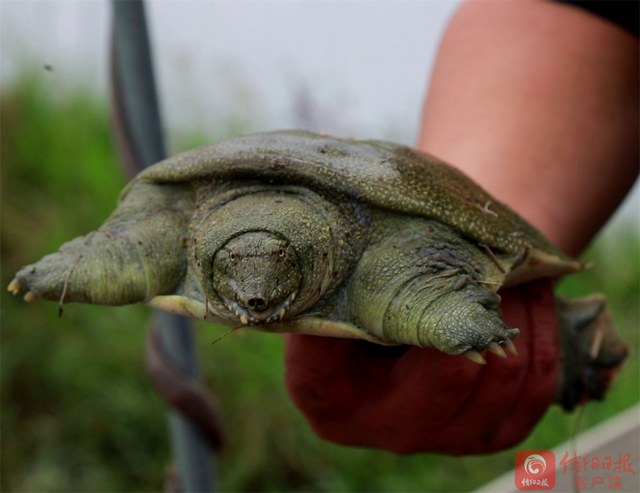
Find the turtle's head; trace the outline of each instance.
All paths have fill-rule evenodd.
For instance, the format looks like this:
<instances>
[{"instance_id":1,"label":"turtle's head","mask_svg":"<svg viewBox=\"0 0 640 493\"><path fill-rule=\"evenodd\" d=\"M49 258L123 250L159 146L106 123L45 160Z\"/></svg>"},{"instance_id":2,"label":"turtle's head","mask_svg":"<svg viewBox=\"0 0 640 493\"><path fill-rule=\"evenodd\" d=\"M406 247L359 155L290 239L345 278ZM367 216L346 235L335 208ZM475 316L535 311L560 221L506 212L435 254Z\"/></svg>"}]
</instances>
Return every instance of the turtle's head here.
<instances>
[{"instance_id":1,"label":"turtle's head","mask_svg":"<svg viewBox=\"0 0 640 493\"><path fill-rule=\"evenodd\" d=\"M295 250L286 239L265 231L249 231L232 238L217 251L213 259L213 287L229 310L237 316L242 324L247 325L263 324L282 320L295 298L302 283L302 274Z\"/></svg>"}]
</instances>

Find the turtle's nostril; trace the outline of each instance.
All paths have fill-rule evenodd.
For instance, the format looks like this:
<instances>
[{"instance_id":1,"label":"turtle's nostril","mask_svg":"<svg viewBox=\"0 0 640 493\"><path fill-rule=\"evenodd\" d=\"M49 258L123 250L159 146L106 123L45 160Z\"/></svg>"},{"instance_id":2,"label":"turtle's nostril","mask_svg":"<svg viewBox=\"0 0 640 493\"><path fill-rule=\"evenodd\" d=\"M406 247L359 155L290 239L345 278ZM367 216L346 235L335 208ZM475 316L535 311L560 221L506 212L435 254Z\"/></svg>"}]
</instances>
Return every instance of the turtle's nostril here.
<instances>
[{"instance_id":1,"label":"turtle's nostril","mask_svg":"<svg viewBox=\"0 0 640 493\"><path fill-rule=\"evenodd\" d=\"M251 298L248 302L248 306L250 309L260 311L265 309L266 308L266 304L264 299L260 298Z\"/></svg>"}]
</instances>

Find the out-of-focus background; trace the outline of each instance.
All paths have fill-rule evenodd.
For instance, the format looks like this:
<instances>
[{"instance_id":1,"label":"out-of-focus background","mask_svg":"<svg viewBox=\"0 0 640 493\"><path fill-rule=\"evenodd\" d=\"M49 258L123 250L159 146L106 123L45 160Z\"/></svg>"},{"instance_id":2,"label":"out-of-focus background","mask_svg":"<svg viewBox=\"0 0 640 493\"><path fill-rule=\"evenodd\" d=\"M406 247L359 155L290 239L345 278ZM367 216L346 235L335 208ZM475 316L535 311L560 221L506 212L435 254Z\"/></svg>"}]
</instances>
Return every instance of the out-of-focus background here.
<instances>
[{"instance_id":1,"label":"out-of-focus background","mask_svg":"<svg viewBox=\"0 0 640 493\"><path fill-rule=\"evenodd\" d=\"M172 152L242 133L298 127L345 136L381 138L412 144L417 134L419 115L438 41L458 2L321 3L317 2L151 2L147 10L167 136ZM144 343L149 310L141 306L115 308L69 305L59 320L55 303L28 304L2 291L0 490L6 491L159 491L171 461L164 404L154 393L144 371ZM6 286L17 269L57 249L63 242L97 228L113 209L125 180L116 157L110 123L108 89L109 4L105 2L4 2L0 3L0 159L2 164L1 283ZM513 466L514 452L520 449L549 449L573 435L576 418L553 407L527 441L512 450L481 457L452 458L426 454L401 457L386 452L333 445L314 436L287 397L283 386L282 340L276 336L259 333L234 334L212 347L222 328L200 323L197 327L199 357L207 384L218 396L229 441L220 458L220 489L228 491L465 491L478 487ZM559 290L572 296L601 291L609 297L615 323L634 351L605 402L586 406L580 428L584 430L639 401L639 344L640 240L636 202L630 201L584 255L596 267L562 282Z\"/></svg>"},{"instance_id":2,"label":"out-of-focus background","mask_svg":"<svg viewBox=\"0 0 640 493\"><path fill-rule=\"evenodd\" d=\"M425 89L439 40L449 18L461 1L409 2L332 2L286 1L240 2L156 1L147 1L147 14L154 51L154 60L166 125L173 130L197 131L207 139L218 138L228 132L243 133L268 129L308 127L315 130L366 138L387 138L408 143L414 142ZM55 94L75 83L91 88L97 95L104 96L108 88L108 58L111 14L109 1L2 1L2 82L13 79L27 66L48 64L55 70L47 80L48 90Z\"/></svg>"}]
</instances>

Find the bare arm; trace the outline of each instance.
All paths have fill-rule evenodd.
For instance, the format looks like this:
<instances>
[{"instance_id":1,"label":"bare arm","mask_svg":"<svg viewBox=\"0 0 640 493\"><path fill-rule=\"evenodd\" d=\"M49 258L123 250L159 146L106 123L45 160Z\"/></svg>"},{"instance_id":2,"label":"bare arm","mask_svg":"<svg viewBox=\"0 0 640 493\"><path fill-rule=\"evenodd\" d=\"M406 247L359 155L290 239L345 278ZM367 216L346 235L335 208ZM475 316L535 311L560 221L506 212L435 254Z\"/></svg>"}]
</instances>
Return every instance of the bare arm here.
<instances>
[{"instance_id":1,"label":"bare arm","mask_svg":"<svg viewBox=\"0 0 640 493\"><path fill-rule=\"evenodd\" d=\"M612 23L580 9L554 2L533 0L514 2L468 2L461 7L452 20L441 45L424 110L419 147L456 165L539 228L555 243L570 254L578 254L613 212L631 186L638 172L639 153L638 92L638 38Z\"/></svg>"},{"instance_id":2,"label":"bare arm","mask_svg":"<svg viewBox=\"0 0 640 493\"><path fill-rule=\"evenodd\" d=\"M495 2L465 3L454 17L443 40L424 112L420 147L460 167L501 200L509 204L569 253L575 254L582 249L622 199L636 175L638 162L638 39L613 24L571 7L544 1ZM517 358L500 359L489 354L489 365L481 367L463 359L413 347L401 355L378 348L370 357L371 347L364 342L287 335L286 378L290 394L316 432L323 438L345 444L372 446L400 452L428 451L455 454L487 453L515 445L530 432L548 407L556 388L559 365L558 332L550 281L543 280L503 292L502 309L507 323L521 329Z\"/></svg>"}]
</instances>

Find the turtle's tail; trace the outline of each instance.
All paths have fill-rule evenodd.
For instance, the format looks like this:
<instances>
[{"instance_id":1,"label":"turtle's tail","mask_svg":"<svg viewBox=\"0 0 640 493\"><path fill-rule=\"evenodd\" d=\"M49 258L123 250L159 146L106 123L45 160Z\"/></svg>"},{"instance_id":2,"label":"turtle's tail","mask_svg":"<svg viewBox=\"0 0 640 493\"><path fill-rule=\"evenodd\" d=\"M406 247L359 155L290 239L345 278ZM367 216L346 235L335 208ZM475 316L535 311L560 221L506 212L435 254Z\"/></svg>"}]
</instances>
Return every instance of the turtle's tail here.
<instances>
[{"instance_id":1,"label":"turtle's tail","mask_svg":"<svg viewBox=\"0 0 640 493\"><path fill-rule=\"evenodd\" d=\"M578 405L589 400L602 400L609 386L627 355L630 349L619 337L613 326L606 299L603 295L597 294L588 297L572 300L561 297L556 298L558 309L562 350L562 368L555 402L563 406L565 410L571 411Z\"/></svg>"}]
</instances>

